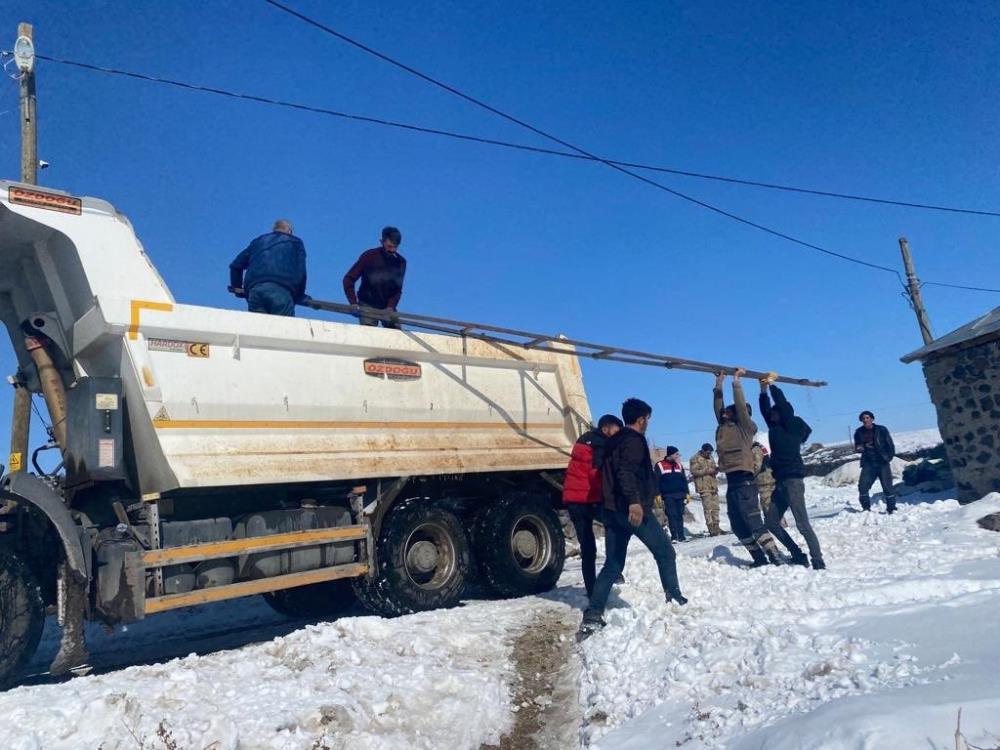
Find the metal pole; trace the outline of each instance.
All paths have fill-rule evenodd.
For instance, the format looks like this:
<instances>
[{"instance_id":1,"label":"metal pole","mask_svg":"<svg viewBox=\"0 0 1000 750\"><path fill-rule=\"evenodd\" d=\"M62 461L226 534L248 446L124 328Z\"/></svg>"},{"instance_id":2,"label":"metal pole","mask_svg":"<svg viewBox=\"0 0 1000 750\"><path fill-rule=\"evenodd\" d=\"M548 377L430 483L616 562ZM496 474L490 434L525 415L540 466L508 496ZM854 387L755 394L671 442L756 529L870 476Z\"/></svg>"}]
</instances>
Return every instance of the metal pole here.
<instances>
[{"instance_id":1,"label":"metal pole","mask_svg":"<svg viewBox=\"0 0 1000 750\"><path fill-rule=\"evenodd\" d=\"M911 306L915 312L925 346L934 340L931 330L930 321L923 303L920 291L920 282L916 275L906 237L902 237L898 240L902 256L907 279L907 293Z\"/></svg>"},{"instance_id":2,"label":"metal pole","mask_svg":"<svg viewBox=\"0 0 1000 750\"><path fill-rule=\"evenodd\" d=\"M21 170L21 181L30 184L36 184L38 163L37 150L37 128L35 82L33 69L21 72L20 79ZM12 416L11 437L8 465L10 474L26 470L29 446L31 405L32 396L19 372L14 381L14 400ZM18 24L17 38L26 37L33 42L33 26L24 22Z\"/></svg>"}]
</instances>

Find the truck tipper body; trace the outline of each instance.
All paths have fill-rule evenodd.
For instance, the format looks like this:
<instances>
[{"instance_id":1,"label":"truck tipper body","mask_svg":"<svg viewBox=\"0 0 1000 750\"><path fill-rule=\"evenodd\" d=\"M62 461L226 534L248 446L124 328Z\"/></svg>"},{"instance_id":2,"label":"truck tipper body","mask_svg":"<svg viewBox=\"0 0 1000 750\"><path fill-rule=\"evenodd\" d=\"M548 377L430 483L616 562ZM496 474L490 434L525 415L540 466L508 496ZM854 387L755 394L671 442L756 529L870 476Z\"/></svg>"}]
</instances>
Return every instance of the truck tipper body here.
<instances>
[{"instance_id":1,"label":"truck tipper body","mask_svg":"<svg viewBox=\"0 0 1000 750\"><path fill-rule=\"evenodd\" d=\"M123 623L172 608L262 593L274 607L290 614L330 615L357 599L379 614L390 615L455 604L473 580L503 597L551 589L563 568L564 542L557 515L560 481L574 442L591 420L577 358L460 336L368 327L332 320L283 317L181 304L172 295L124 216L105 201L0 180L0 311L18 361L17 385L42 396L48 408L60 470L27 472L28 455L13 455L0 487L0 587L11 592L19 614L5 615L0 682L14 681L37 644L46 605L57 607L64 639L52 671L64 671L86 660L82 620ZM221 255L198 272L226 275Z\"/></svg>"}]
</instances>

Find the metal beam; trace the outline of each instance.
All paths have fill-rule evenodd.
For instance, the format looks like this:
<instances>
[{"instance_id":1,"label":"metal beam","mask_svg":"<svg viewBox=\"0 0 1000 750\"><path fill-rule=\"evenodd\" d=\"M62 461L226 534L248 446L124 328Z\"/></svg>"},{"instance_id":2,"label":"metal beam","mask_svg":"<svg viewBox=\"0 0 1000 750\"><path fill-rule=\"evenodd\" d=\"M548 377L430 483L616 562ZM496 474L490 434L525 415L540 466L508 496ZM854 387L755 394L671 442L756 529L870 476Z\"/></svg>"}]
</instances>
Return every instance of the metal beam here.
<instances>
[{"instance_id":1,"label":"metal beam","mask_svg":"<svg viewBox=\"0 0 1000 750\"><path fill-rule=\"evenodd\" d=\"M645 352L533 332L417 314L396 312L363 307L359 310L364 316L382 320L392 320L411 327L446 334L470 338L497 344L560 354L631 364L638 364L669 369L685 370L712 374L719 373L734 374L738 367ZM346 304L311 299L303 305L316 310L352 315L356 309ZM814 387L824 386L827 382L779 375L776 380L782 383ZM768 376L768 372L748 369L745 375L749 378L758 379ZM542 342L550 342L545 346L537 346Z\"/></svg>"}]
</instances>

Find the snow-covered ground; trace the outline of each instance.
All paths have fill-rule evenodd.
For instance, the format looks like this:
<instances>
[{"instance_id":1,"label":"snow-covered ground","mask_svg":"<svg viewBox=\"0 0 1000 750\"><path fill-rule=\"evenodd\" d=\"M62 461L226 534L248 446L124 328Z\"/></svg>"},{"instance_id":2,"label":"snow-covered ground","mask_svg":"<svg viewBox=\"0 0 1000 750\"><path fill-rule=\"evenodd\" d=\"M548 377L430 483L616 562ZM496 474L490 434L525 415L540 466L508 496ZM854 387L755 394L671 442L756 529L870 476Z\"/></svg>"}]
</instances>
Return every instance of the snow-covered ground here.
<instances>
[{"instance_id":1,"label":"snow-covered ground","mask_svg":"<svg viewBox=\"0 0 1000 750\"><path fill-rule=\"evenodd\" d=\"M316 625L282 620L257 599L158 616L111 637L96 630L91 645L96 674L54 684L41 678L0 695L0 748L15 750L118 750L168 747L156 731L167 731L181 750L321 750L325 748L477 748L500 741L532 703L549 721L579 727L572 740L547 738L543 747L642 748L952 748L958 708L967 740L981 747L995 747L1000 733L1000 664L994 631L1000 618L1000 534L979 529L974 519L1000 509L1000 494L962 508L945 494L908 496L894 516L854 511L856 491L806 480L810 510L829 568L823 572L794 568L746 569L735 562L747 557L731 537L697 539L678 546L680 582L691 602L685 607L664 604L652 559L635 542L622 584L607 613L608 627L574 650L574 662L551 695L527 695L514 661L515 642L550 615L567 620L584 604L578 559L571 560L557 590L545 596L505 602L473 601L458 609L387 620L359 615ZM54 648L55 629L48 631L36 667Z\"/></svg>"}]
</instances>

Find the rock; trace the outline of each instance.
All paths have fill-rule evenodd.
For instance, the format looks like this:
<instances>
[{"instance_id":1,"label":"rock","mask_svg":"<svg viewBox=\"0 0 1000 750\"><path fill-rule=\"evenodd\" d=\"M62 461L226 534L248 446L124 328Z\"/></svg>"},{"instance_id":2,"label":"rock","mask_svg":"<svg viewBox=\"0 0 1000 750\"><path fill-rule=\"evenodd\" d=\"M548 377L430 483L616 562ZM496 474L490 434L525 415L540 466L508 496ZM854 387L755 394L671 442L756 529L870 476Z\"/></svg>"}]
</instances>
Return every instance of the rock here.
<instances>
[{"instance_id":1,"label":"rock","mask_svg":"<svg viewBox=\"0 0 1000 750\"><path fill-rule=\"evenodd\" d=\"M978 519L977 524L984 529L992 531L1000 532L1000 512L990 514Z\"/></svg>"}]
</instances>

